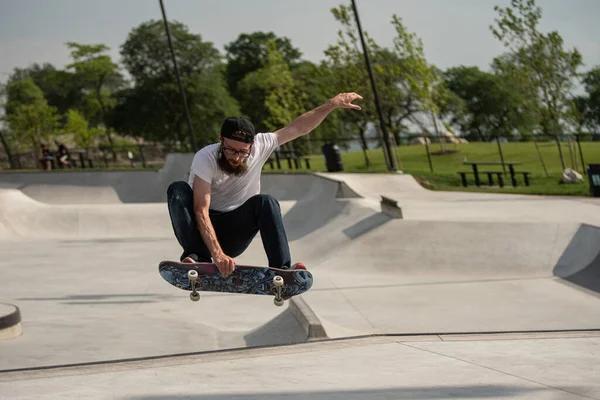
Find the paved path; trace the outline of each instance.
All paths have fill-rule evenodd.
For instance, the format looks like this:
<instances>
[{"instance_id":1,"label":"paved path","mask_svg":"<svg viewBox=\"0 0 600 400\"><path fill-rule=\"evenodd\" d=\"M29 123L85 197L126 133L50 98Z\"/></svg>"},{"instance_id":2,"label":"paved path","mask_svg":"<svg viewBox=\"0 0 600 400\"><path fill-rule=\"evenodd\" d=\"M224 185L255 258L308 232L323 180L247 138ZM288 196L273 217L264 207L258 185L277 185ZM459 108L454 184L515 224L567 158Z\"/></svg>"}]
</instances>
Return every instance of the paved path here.
<instances>
[{"instance_id":1,"label":"paved path","mask_svg":"<svg viewBox=\"0 0 600 400\"><path fill-rule=\"evenodd\" d=\"M314 396L320 399L524 399L600 399L597 356L589 350L600 347L600 337L581 335L577 337L535 338L529 339L507 338L464 340L434 337L396 338L384 337L308 344L233 352L193 355L125 363L107 364L0 374L0 392L9 399L102 398L137 400L195 399L209 400L232 399L281 399L305 400Z\"/></svg>"}]
</instances>

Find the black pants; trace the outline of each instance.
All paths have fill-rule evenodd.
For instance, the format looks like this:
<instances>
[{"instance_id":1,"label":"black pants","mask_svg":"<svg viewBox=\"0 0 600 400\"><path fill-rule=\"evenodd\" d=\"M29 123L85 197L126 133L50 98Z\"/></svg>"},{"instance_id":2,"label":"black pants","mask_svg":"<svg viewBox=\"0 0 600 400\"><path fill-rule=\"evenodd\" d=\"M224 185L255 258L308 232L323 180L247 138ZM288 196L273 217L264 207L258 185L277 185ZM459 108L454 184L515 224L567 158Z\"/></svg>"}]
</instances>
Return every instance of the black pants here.
<instances>
[{"instance_id":1,"label":"black pants","mask_svg":"<svg viewBox=\"0 0 600 400\"><path fill-rule=\"evenodd\" d=\"M276 199L269 195L260 194L250 198L242 205L236 209L228 212L209 210L209 215L219 243L224 253L233 258L237 257L245 251L259 231L268 260L269 267L284 268L290 268L291 264L290 251L279 204ZM180 261L189 255L201 262L212 262L211 254L204 242L197 227L193 204L193 192L188 183L181 181L170 184L167 193L167 199L169 212L175 235L183 249Z\"/></svg>"}]
</instances>

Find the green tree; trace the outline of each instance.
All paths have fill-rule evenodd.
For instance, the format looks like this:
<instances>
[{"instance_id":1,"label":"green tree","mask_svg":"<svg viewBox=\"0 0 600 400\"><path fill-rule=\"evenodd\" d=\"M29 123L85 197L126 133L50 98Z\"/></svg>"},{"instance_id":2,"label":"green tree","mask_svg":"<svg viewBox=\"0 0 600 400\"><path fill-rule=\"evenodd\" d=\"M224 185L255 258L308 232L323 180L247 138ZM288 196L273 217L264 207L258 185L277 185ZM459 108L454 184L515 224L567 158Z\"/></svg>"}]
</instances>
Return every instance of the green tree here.
<instances>
[{"instance_id":1,"label":"green tree","mask_svg":"<svg viewBox=\"0 0 600 400\"><path fill-rule=\"evenodd\" d=\"M447 95L444 83L434 67L428 64L425 57L422 42L415 33L409 32L398 15L393 15L391 21L396 33L393 42L393 49L382 48L368 33L364 32L367 50L370 55L374 78L378 89L381 108L386 129L394 136L395 143L399 144L401 131L406 131L408 122L416 123L426 129L419 117L424 117L434 122L445 103ZM351 6L341 5L331 10L336 20L343 26L338 33L338 40L336 44L328 47L326 51L328 65L339 78L333 84L344 91L350 86L353 90L364 94L364 112L346 116L346 121L356 125L364 148L366 150L364 134L368 123L378 119L368 75L359 41L359 36L353 20Z\"/></svg>"},{"instance_id":2,"label":"green tree","mask_svg":"<svg viewBox=\"0 0 600 400\"><path fill-rule=\"evenodd\" d=\"M74 140L77 145L85 149L87 153L89 147L93 145L95 139L98 135L100 131L96 128L90 128L87 120L81 112L75 109L69 109L67 113L67 119L63 131L68 134L72 134Z\"/></svg>"},{"instance_id":3,"label":"green tree","mask_svg":"<svg viewBox=\"0 0 600 400\"><path fill-rule=\"evenodd\" d=\"M5 116L5 108L7 96L7 89L5 84L0 83L0 141L10 163L10 167L14 169L15 167L12 157L11 147L9 143L10 138L7 134L6 128L7 122Z\"/></svg>"},{"instance_id":4,"label":"green tree","mask_svg":"<svg viewBox=\"0 0 600 400\"><path fill-rule=\"evenodd\" d=\"M39 87L34 82L31 78L25 78L21 80L14 80L7 84L5 90L6 94L5 115L8 116L15 113L18 107L22 105L28 105L45 101L43 93Z\"/></svg>"},{"instance_id":5,"label":"green tree","mask_svg":"<svg viewBox=\"0 0 600 400\"><path fill-rule=\"evenodd\" d=\"M392 23L396 31L396 36L394 39L394 48L397 58L400 62L396 64L398 71L399 81L404 87L404 93L411 93L419 102L423 111L437 113L440 105L444 103L446 94L442 84L439 79L434 67L430 66L425 58L422 40L414 33L409 32L403 24L402 19L393 14Z\"/></svg>"},{"instance_id":6,"label":"green tree","mask_svg":"<svg viewBox=\"0 0 600 400\"><path fill-rule=\"evenodd\" d=\"M167 37L163 22L158 20L151 20L142 23L130 31L126 40L121 46L122 62L134 80L136 85L141 85L148 81L160 80L169 77L173 83L177 84ZM197 76L197 74L221 68L221 56L212 43L203 41L201 36L190 32L187 26L177 21L169 21L173 45L180 73L183 78Z\"/></svg>"},{"instance_id":7,"label":"green tree","mask_svg":"<svg viewBox=\"0 0 600 400\"><path fill-rule=\"evenodd\" d=\"M301 51L293 46L288 38L276 36L273 32L258 32L240 34L236 39L225 46L227 60L226 73L228 86L230 93L234 96L238 95L237 87L239 82L248 74L262 68L267 61L270 46L274 45L276 49L290 69L299 63L302 55Z\"/></svg>"},{"instance_id":8,"label":"green tree","mask_svg":"<svg viewBox=\"0 0 600 400\"><path fill-rule=\"evenodd\" d=\"M334 73L324 62L319 65L307 61L304 61L291 70L293 80L297 91L300 93L299 100L301 110L311 110L321 105L327 101L335 94L342 91L332 87L331 83L334 78ZM306 136L308 143L322 144L337 137L342 137L343 133L340 130L340 117L341 113L332 113L308 136ZM316 148L311 145L309 151L313 152ZM320 146L316 146L318 147L320 152Z\"/></svg>"},{"instance_id":9,"label":"green tree","mask_svg":"<svg viewBox=\"0 0 600 400\"><path fill-rule=\"evenodd\" d=\"M467 102L460 96L452 90L448 88L445 102L440 106L439 113L440 117L445 125L447 125L447 130L459 130L463 136L468 135L471 116ZM445 76L445 73L440 73L444 76ZM445 85L448 85L447 80Z\"/></svg>"},{"instance_id":10,"label":"green tree","mask_svg":"<svg viewBox=\"0 0 600 400\"><path fill-rule=\"evenodd\" d=\"M168 145L188 144L187 136L184 132L187 128L186 119L168 44L168 40L162 21L152 20L133 28L121 48L122 61L132 78L134 85L121 91L118 95L118 104L113 115L113 122L120 131L149 140L160 141ZM224 67L221 56L218 51L211 43L203 41L200 35L191 33L185 24L169 21L173 44L192 122L195 140L201 146L216 140L223 120L226 116L239 114L239 105L228 93L224 77Z\"/></svg>"},{"instance_id":11,"label":"green tree","mask_svg":"<svg viewBox=\"0 0 600 400\"><path fill-rule=\"evenodd\" d=\"M263 124L267 115L271 113L266 107L264 90L255 88L256 94L262 97L254 97L248 94L248 80L256 79L250 76L262 69L269 63L273 47L290 71L298 65L302 54L299 49L295 48L288 38L278 36L271 32L256 31L256 32L240 34L235 40L225 45L226 59L225 75L229 92L239 103L242 114L248 117L256 123L259 130L269 129Z\"/></svg>"},{"instance_id":12,"label":"green tree","mask_svg":"<svg viewBox=\"0 0 600 400\"><path fill-rule=\"evenodd\" d=\"M70 50L73 62L66 67L72 70L88 92L85 97L86 103L84 110L88 120L92 121L95 126L102 125L105 130L106 137L112 149L113 159L116 160L116 153L113 147L114 144L110 132L110 125L109 114L116 104L113 94L122 84L123 78L119 71L118 65L112 61L111 57L105 53L109 50L108 46L101 44L81 44L68 41L67 45Z\"/></svg>"},{"instance_id":13,"label":"green tree","mask_svg":"<svg viewBox=\"0 0 600 400\"><path fill-rule=\"evenodd\" d=\"M54 107L50 106L44 101L19 105L7 118L11 130L14 138L18 146L22 148L30 142L34 149L38 149L42 143L46 143L56 134L59 127L59 116Z\"/></svg>"},{"instance_id":14,"label":"green tree","mask_svg":"<svg viewBox=\"0 0 600 400\"><path fill-rule=\"evenodd\" d=\"M269 90L265 99L265 106L270 115L265 121L265 125L273 131L281 128L289 124L299 115L304 112L301 99L303 95L295 86L291 72L288 66L285 62L280 52L276 50L275 43L270 41L268 49L266 68L276 79L273 83L273 89Z\"/></svg>"},{"instance_id":15,"label":"green tree","mask_svg":"<svg viewBox=\"0 0 600 400\"><path fill-rule=\"evenodd\" d=\"M66 113L69 108L82 108L84 104L84 99L85 93L83 83L75 73L69 71L56 69L52 64L48 63L39 64L35 63L25 68L15 68L8 80L8 83L19 81L29 78L41 89L44 97L50 106L56 107L58 113L62 115Z\"/></svg>"},{"instance_id":16,"label":"green tree","mask_svg":"<svg viewBox=\"0 0 600 400\"><path fill-rule=\"evenodd\" d=\"M583 64L581 54L577 49L565 50L563 40L557 30L543 35L538 28L542 15L542 9L536 5L535 0L511 0L511 6L504 8L495 6L498 16L495 20L496 26L489 26L496 38L501 41L504 46L508 48L521 75L525 77L523 88L529 91L530 97L537 100L533 103L540 121L540 126L543 133L553 135L557 141L559 153L563 169L566 167L560 143L561 123L572 118L573 106L571 92L578 74L578 68Z\"/></svg>"},{"instance_id":17,"label":"green tree","mask_svg":"<svg viewBox=\"0 0 600 400\"><path fill-rule=\"evenodd\" d=\"M497 135L501 135L509 139L513 137L518 133L525 132L531 127L531 115L526 107L524 95L510 74L504 73L501 69L496 73L482 71L477 67L469 67L462 66L449 68L444 74L447 87L454 93L464 100L467 112L462 120L461 130L469 136L472 140L476 138L483 141L489 141Z\"/></svg>"},{"instance_id":18,"label":"green tree","mask_svg":"<svg viewBox=\"0 0 600 400\"><path fill-rule=\"evenodd\" d=\"M31 145L35 149L39 148L40 144L46 141L57 132L59 116L55 108L48 105L40 88L29 77L25 79L9 83L4 90L6 94L5 113L4 119L8 128L8 133L2 135L3 144L8 154L12 150L23 150Z\"/></svg>"},{"instance_id":19,"label":"green tree","mask_svg":"<svg viewBox=\"0 0 600 400\"><path fill-rule=\"evenodd\" d=\"M394 64L397 71L398 81L402 88L402 93L404 97L404 109L400 121L406 118L410 119L414 122L418 122L417 116L422 113L431 118L434 130L439 137L442 148L445 152L444 140L439 131L437 121L443 108L448 100L448 91L445 85L441 72L427 62L424 52L424 47L421 39L414 33L409 32L402 22L401 18L394 14L392 20L392 24L395 28L394 49L398 62ZM424 131L424 126L420 124Z\"/></svg>"},{"instance_id":20,"label":"green tree","mask_svg":"<svg viewBox=\"0 0 600 400\"><path fill-rule=\"evenodd\" d=\"M360 49L358 32L353 22L351 7L343 5L330 10L334 18L342 25L338 32L338 39L335 45L330 45L325 51L326 58L323 65L331 72L329 82L331 93L347 92L349 87L353 91L361 94L364 100L361 113L345 113L339 116L339 134L330 139L341 139L358 138L362 148L366 166L370 167L371 163L367 151L369 147L366 136L368 125L371 121L376 120L377 116L375 112L374 101L367 71L365 67L363 55ZM382 103L389 97L381 95Z\"/></svg>"},{"instance_id":21,"label":"green tree","mask_svg":"<svg viewBox=\"0 0 600 400\"><path fill-rule=\"evenodd\" d=\"M275 131L290 123L298 116L305 111L302 106L304 94L297 89L291 72L281 53L277 50L276 43L272 40L267 46L267 55L263 67L247 74L238 87L240 98L248 102L253 101L258 105L251 110L257 114L249 115L259 130ZM308 150L308 145L302 146L306 141L294 141L289 143L289 147L300 154L305 154Z\"/></svg>"},{"instance_id":22,"label":"green tree","mask_svg":"<svg viewBox=\"0 0 600 400\"><path fill-rule=\"evenodd\" d=\"M600 66L596 66L584 74L582 81L587 96L581 96L576 99L579 111L584 125L590 130L596 132L600 126Z\"/></svg>"}]
</instances>

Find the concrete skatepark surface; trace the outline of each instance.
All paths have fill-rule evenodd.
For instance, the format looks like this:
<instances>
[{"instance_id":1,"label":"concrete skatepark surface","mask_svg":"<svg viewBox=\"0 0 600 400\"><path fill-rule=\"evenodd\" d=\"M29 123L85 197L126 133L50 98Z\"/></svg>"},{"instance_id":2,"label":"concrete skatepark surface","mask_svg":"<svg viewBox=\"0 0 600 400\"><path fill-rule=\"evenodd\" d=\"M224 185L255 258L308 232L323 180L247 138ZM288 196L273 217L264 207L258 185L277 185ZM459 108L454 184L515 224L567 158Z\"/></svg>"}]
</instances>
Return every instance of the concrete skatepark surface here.
<instances>
[{"instance_id":1,"label":"concrete skatepark surface","mask_svg":"<svg viewBox=\"0 0 600 400\"><path fill-rule=\"evenodd\" d=\"M493 194L433 192L423 189L408 175L308 174L263 174L262 191L279 199L294 261L303 261L316 277L312 290L281 308L274 307L269 297L203 293L198 303L189 302L188 293L167 285L156 272L159 260L179 258L181 250L172 233L164 196L169 182L188 179L189 155L173 155L161 171L0 174L0 289L0 302L20 307L22 335L0 343L0 397L15 399L72 397L146 399L187 398L209 399L234 398L353 398L600 398L598 351L600 343L600 205L590 199ZM263 265L267 260L258 236L246 253L237 262ZM397 200L403 218L394 218L381 211L381 195Z\"/></svg>"}]
</instances>

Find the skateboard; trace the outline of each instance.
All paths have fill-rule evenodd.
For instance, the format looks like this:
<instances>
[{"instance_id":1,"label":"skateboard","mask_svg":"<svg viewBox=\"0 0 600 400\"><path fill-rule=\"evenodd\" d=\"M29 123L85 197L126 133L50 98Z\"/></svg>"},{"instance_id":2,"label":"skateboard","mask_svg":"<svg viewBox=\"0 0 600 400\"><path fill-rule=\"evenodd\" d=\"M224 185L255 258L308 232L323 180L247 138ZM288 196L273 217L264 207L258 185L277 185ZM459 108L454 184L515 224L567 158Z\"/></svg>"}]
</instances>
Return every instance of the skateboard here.
<instances>
[{"instance_id":1,"label":"skateboard","mask_svg":"<svg viewBox=\"0 0 600 400\"><path fill-rule=\"evenodd\" d=\"M313 281L312 273L303 269L290 270L259 266L237 265L232 274L225 278L221 274L214 263L184 263L173 261L161 261L158 266L159 272L163 279L172 285L186 291L191 291L190 296L191 301L199 301L201 291L212 292L222 292L242 294L267 295L275 296L274 301L275 306L282 306L285 299L305 293L312 287Z\"/></svg>"}]
</instances>

